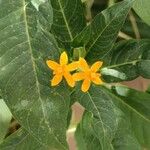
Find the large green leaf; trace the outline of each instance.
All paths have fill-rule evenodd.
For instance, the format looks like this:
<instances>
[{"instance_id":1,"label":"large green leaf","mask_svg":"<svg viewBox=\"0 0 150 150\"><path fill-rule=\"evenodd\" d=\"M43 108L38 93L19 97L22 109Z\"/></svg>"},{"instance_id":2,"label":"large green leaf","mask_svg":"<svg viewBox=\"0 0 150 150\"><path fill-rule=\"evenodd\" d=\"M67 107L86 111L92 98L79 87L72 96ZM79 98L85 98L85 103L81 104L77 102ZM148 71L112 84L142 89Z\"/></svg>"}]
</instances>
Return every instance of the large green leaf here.
<instances>
[{"instance_id":1,"label":"large green leaf","mask_svg":"<svg viewBox=\"0 0 150 150\"><path fill-rule=\"evenodd\" d=\"M149 18L150 14L150 10L149 8L150 4L150 1L148 0L136 0L133 6L133 7L136 12L146 23L150 25L150 16Z\"/></svg>"},{"instance_id":2,"label":"large green leaf","mask_svg":"<svg viewBox=\"0 0 150 150\"><path fill-rule=\"evenodd\" d=\"M100 59L103 59L108 52L112 49L114 42L115 42L118 35L118 33L121 28L130 9L132 5L133 1L134 0L126 0L124 1L116 4L109 8L108 8L96 16L91 23L91 24L86 27L74 40L74 46L85 46L87 50L87 54L88 53L86 58L90 61L88 62L93 62Z\"/></svg>"},{"instance_id":3,"label":"large green leaf","mask_svg":"<svg viewBox=\"0 0 150 150\"><path fill-rule=\"evenodd\" d=\"M86 112L85 112L82 120L78 126L75 133L75 137L77 144L78 150L106 150L101 147L101 142L97 136L96 135L100 130L95 129L94 123L96 122L97 118L94 117L92 113ZM126 120L126 119L125 115L118 110L115 111L117 111L117 115L118 125L116 132L111 142L106 144L110 145L107 148L107 150L141 150L141 147L134 136L130 127L130 126Z\"/></svg>"},{"instance_id":4,"label":"large green leaf","mask_svg":"<svg viewBox=\"0 0 150 150\"><path fill-rule=\"evenodd\" d=\"M85 26L86 24L86 20L85 20L83 8L81 0L48 0L52 2L51 3L53 8L53 12L54 16L52 28L51 30L53 34L54 34L56 39L57 39L59 44L61 44L61 46L65 46L63 44L67 43L72 41L74 37L80 33Z\"/></svg>"},{"instance_id":5,"label":"large green leaf","mask_svg":"<svg viewBox=\"0 0 150 150\"><path fill-rule=\"evenodd\" d=\"M127 116L124 115L126 114L124 114L120 112L119 111L118 116L119 117L118 120L119 120L118 127L116 133L112 142L113 148L115 150L141 150L142 146L138 143L138 141L134 135L134 134L131 127L130 128L130 124L127 121Z\"/></svg>"},{"instance_id":6,"label":"large green leaf","mask_svg":"<svg viewBox=\"0 0 150 150\"><path fill-rule=\"evenodd\" d=\"M48 148L43 145L37 140L33 139L35 138L31 136L30 133L29 134L26 130L22 129L19 129L19 130L15 132L15 133L11 135L7 138L5 140L0 146L0 149L3 150L49 150Z\"/></svg>"},{"instance_id":7,"label":"large green leaf","mask_svg":"<svg viewBox=\"0 0 150 150\"><path fill-rule=\"evenodd\" d=\"M0 143L1 143L6 135L6 134L8 130L9 126L12 116L11 112L10 111L7 106L3 100L4 99L0 99Z\"/></svg>"},{"instance_id":8,"label":"large green leaf","mask_svg":"<svg viewBox=\"0 0 150 150\"><path fill-rule=\"evenodd\" d=\"M137 67L138 62L143 63L145 66L144 62L145 62L144 60L143 52L147 54L148 53L150 52L150 40L130 40L126 41L123 41L116 43L112 50L107 55L104 60L104 64L105 66L101 71L102 75L103 73L103 78L108 82L116 82L123 81L132 80L141 75L145 77L149 77L146 75L149 70L147 65L147 70L142 70L142 67L140 71L139 72L138 65ZM142 56L143 58L142 60L141 58ZM148 57L147 55L146 57Z\"/></svg>"},{"instance_id":9,"label":"large green leaf","mask_svg":"<svg viewBox=\"0 0 150 150\"><path fill-rule=\"evenodd\" d=\"M114 100L116 103L120 108L126 115L126 121L130 124L131 128L134 133L135 136L141 145L141 147L146 149L150 149L150 110L150 94L142 92L141 92L121 86L115 86L113 89L116 95L120 97L116 98L118 97L114 97Z\"/></svg>"},{"instance_id":10,"label":"large green leaf","mask_svg":"<svg viewBox=\"0 0 150 150\"><path fill-rule=\"evenodd\" d=\"M124 150L128 149L131 150L149 149L150 147L150 140L149 142L150 136L150 107L150 94L133 90L126 87L120 86L116 86L113 88L114 94L109 90L102 88L103 92L106 96L111 98L118 108L114 107L114 109L116 117L115 121L117 122L117 129L115 129L112 138L109 139L109 143L106 139L107 144L107 149ZM92 149L94 145L98 145L96 149L105 149L106 147L102 147L104 143L102 142L100 137L98 136L101 132L100 128L96 128L95 124L98 122L94 120L98 119L99 120L94 114L96 113L92 110L85 106L85 108L91 112L93 114L86 115L87 118L83 118L83 120L80 124L77 129L76 135L78 147L81 149L83 148L86 149L91 146ZM99 108L98 106L100 105L102 110L104 106L99 100L96 106ZM104 98L105 104L105 108L108 108L108 99ZM90 108L91 107L92 109L92 107L91 103L87 102ZM104 95L98 95L100 100ZM84 100L86 101L89 99L87 98ZM84 98L81 94L80 97ZM93 139L92 143L91 139ZM82 103L83 105L83 100Z\"/></svg>"},{"instance_id":11,"label":"large green leaf","mask_svg":"<svg viewBox=\"0 0 150 150\"><path fill-rule=\"evenodd\" d=\"M80 150L101 150L101 143L97 137L95 136L95 132L93 128L93 122L94 118L92 114L93 113L85 112L83 116L82 120L78 126L75 133L75 137L77 144L77 149ZM100 131L95 131L98 132Z\"/></svg>"},{"instance_id":12,"label":"large green leaf","mask_svg":"<svg viewBox=\"0 0 150 150\"><path fill-rule=\"evenodd\" d=\"M112 101L112 98L106 93L104 88L100 86L92 86L89 91L90 92L84 93L78 87L72 95L72 99L79 102L87 111L91 112L96 119L94 121L93 125L94 131L101 144L102 149L109 149L111 145L107 143L111 143L113 137L115 133L115 131L117 127L117 122L116 117L115 106ZM97 132L98 131L100 132Z\"/></svg>"},{"instance_id":13,"label":"large green leaf","mask_svg":"<svg viewBox=\"0 0 150 150\"><path fill-rule=\"evenodd\" d=\"M93 107L89 100L87 96L86 98L81 93L79 98L76 95L76 99L80 100L82 99L81 103L90 113L84 115L84 117L82 121L79 125L75 134L79 150L81 149L85 150L89 148L94 149L92 148L97 149L99 150L107 148L109 150L113 149L118 150L127 150L125 149L134 150L149 149L150 147L150 140L149 142L150 136L150 94L133 90L126 87L120 86L115 86L113 89L114 95L111 91L104 88L99 87L99 91L101 90L103 91L103 95L97 95L93 98L95 96L91 95L92 99L98 99L97 97L99 97L99 101L98 100L95 107L100 109L98 110L102 110L102 108L108 108L109 106L108 99L103 96L106 95L114 102L117 107L113 107L115 112L115 120L117 123L117 128L113 128L116 129L111 131L114 133L110 139L109 137L109 143L106 138L105 141L107 143L107 147L102 147L104 144L102 140L100 139L103 137L101 132L100 125L96 126L99 119L95 114L94 108L92 109L88 109ZM104 99L105 105L100 102L103 97ZM94 93L96 92L96 88L94 88L92 92ZM85 106L83 100L87 101ZM113 115L108 113L107 112L108 116L112 116ZM110 118L107 117L107 118L110 122ZM101 113L103 117L105 115ZM89 90L91 91L93 87ZM103 120L104 122L107 120ZM97 135L101 135L101 137L99 136ZM112 119L111 122L112 124ZM100 108L101 105L101 109Z\"/></svg>"},{"instance_id":14,"label":"large green leaf","mask_svg":"<svg viewBox=\"0 0 150 150\"><path fill-rule=\"evenodd\" d=\"M2 91L2 95L5 101L11 110L14 116L25 129L40 142L52 149L58 149L62 150L67 149L66 137L67 119L69 108L70 98L67 90L65 84L61 84L61 85L55 88L50 87L50 79L52 75L45 63L47 59L57 59L59 55L59 51L57 47L57 44L52 36L48 33L47 29L49 28L50 24L43 24L42 18L49 21L47 22L51 22L51 17L47 16L52 15L49 11L50 3L47 1L42 1L36 0L32 1L28 0L17 0L13 1L7 0L2 0L0 6L0 88ZM46 12L40 11L42 8L40 7L45 7Z\"/></svg>"}]
</instances>

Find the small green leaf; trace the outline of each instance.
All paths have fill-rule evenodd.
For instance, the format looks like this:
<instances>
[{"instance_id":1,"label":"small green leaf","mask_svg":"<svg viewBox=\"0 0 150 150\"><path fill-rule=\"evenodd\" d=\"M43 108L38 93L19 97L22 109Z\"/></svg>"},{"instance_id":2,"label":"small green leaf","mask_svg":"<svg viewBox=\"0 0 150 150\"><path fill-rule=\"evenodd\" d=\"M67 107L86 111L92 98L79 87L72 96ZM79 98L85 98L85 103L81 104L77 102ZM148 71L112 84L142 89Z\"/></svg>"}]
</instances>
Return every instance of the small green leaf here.
<instances>
[{"instance_id":1,"label":"small green leaf","mask_svg":"<svg viewBox=\"0 0 150 150\"><path fill-rule=\"evenodd\" d=\"M74 47L83 46L85 45L87 51L87 55L86 57L90 63L101 59L103 60L103 59L112 48L115 41L118 36L118 33L122 26L131 7L133 2L133 0L126 0L124 1L116 4L109 8L108 8L96 16L91 23L91 24L86 27L74 40L73 45Z\"/></svg>"},{"instance_id":2,"label":"small green leaf","mask_svg":"<svg viewBox=\"0 0 150 150\"><path fill-rule=\"evenodd\" d=\"M136 12L146 23L150 25L150 16L149 18L150 14L150 10L149 8L150 4L150 1L148 0L136 0L133 6L133 7Z\"/></svg>"},{"instance_id":3,"label":"small green leaf","mask_svg":"<svg viewBox=\"0 0 150 150\"><path fill-rule=\"evenodd\" d=\"M0 143L1 143L6 135L6 134L8 130L9 126L12 116L11 112L10 111L7 106L3 100L4 99L0 99Z\"/></svg>"},{"instance_id":4,"label":"small green leaf","mask_svg":"<svg viewBox=\"0 0 150 150\"><path fill-rule=\"evenodd\" d=\"M84 47L80 47L78 48L74 48L73 51L73 59L78 61L80 57L84 58L86 55L86 51Z\"/></svg>"}]
</instances>

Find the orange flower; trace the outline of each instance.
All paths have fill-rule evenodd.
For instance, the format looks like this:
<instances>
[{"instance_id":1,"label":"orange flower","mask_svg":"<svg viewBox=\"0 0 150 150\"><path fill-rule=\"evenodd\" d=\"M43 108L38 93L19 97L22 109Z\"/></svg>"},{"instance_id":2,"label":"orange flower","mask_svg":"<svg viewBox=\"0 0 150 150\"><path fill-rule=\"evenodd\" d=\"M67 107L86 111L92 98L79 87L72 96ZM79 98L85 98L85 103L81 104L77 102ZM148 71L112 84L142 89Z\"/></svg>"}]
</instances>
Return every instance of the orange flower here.
<instances>
[{"instance_id":1,"label":"orange flower","mask_svg":"<svg viewBox=\"0 0 150 150\"><path fill-rule=\"evenodd\" d=\"M79 67L81 70L81 72L73 74L73 79L76 81L84 80L82 85L81 89L83 92L87 92L90 87L91 83L91 81L96 84L99 85L103 83L101 79L100 78L101 74L96 72L100 69L101 65L102 67L103 62L99 61L95 62L91 67L90 69L87 63L84 58L80 58L79 63Z\"/></svg>"},{"instance_id":2,"label":"orange flower","mask_svg":"<svg viewBox=\"0 0 150 150\"><path fill-rule=\"evenodd\" d=\"M68 57L66 53L67 52L63 52L60 57L59 64L57 62L50 60L46 61L47 64L49 68L53 70L54 77L53 78L51 81L51 85L54 86L58 85L62 80L64 76L64 78L65 78L69 86L74 87L75 85L75 81L73 79L72 74L71 76L70 72L76 70L78 68L78 64L77 62L73 62L69 64L68 63Z\"/></svg>"}]
</instances>

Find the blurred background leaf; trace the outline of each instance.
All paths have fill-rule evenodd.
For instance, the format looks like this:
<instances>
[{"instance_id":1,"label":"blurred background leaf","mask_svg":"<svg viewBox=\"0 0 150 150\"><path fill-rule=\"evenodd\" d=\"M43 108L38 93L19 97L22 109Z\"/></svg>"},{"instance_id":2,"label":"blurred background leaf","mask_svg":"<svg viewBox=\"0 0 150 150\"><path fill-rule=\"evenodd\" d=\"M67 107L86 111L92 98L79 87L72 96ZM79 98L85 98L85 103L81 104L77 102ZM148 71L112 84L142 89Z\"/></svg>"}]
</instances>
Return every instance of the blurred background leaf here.
<instances>
[{"instance_id":1,"label":"blurred background leaf","mask_svg":"<svg viewBox=\"0 0 150 150\"><path fill-rule=\"evenodd\" d=\"M140 38L150 38L150 26L147 24L140 18L136 15L137 14L133 12L134 17L135 17L138 29L140 34ZM133 28L131 24L131 20L129 18L129 14L121 30L123 32L129 35L134 38L135 38L135 32L134 34Z\"/></svg>"},{"instance_id":2,"label":"blurred background leaf","mask_svg":"<svg viewBox=\"0 0 150 150\"><path fill-rule=\"evenodd\" d=\"M0 98L0 144L2 142L8 131L9 126L12 116L12 115L9 109L3 100L3 99Z\"/></svg>"},{"instance_id":3,"label":"blurred background leaf","mask_svg":"<svg viewBox=\"0 0 150 150\"><path fill-rule=\"evenodd\" d=\"M20 129L11 135L7 138L5 140L1 145L0 143L0 150L46 150L50 149L46 147L32 136L31 136L29 132L28 132L22 128Z\"/></svg>"},{"instance_id":4,"label":"blurred background leaf","mask_svg":"<svg viewBox=\"0 0 150 150\"><path fill-rule=\"evenodd\" d=\"M150 25L150 0L136 0L133 7L136 12L146 23Z\"/></svg>"}]
</instances>

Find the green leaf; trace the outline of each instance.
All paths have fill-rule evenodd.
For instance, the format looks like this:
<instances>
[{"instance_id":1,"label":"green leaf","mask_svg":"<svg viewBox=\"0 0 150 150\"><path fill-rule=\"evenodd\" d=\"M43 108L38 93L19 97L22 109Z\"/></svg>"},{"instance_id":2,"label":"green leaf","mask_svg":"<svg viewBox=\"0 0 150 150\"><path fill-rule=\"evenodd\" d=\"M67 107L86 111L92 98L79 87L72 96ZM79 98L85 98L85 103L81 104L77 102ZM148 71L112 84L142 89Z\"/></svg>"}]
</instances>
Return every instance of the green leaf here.
<instances>
[{"instance_id":1,"label":"green leaf","mask_svg":"<svg viewBox=\"0 0 150 150\"><path fill-rule=\"evenodd\" d=\"M146 78L150 79L150 71L149 67L150 61L150 43L149 41L147 48L146 46L140 62L138 64L138 70L141 76L144 76L142 77Z\"/></svg>"},{"instance_id":2,"label":"green leaf","mask_svg":"<svg viewBox=\"0 0 150 150\"><path fill-rule=\"evenodd\" d=\"M75 133L75 137L77 144L77 149L80 150L100 150L101 148L101 144L99 140L95 135L95 132L93 128L93 118L94 120L92 113L86 112L85 112L82 118L82 120L78 126ZM97 132L99 132L98 130Z\"/></svg>"},{"instance_id":3,"label":"green leaf","mask_svg":"<svg viewBox=\"0 0 150 150\"><path fill-rule=\"evenodd\" d=\"M98 60L100 59L104 60L103 59L112 48L115 41L118 36L118 33L122 26L131 7L133 2L133 0L126 0L124 1L116 4L109 8L108 8L96 16L91 23L91 24L86 27L74 40L73 46L85 46L87 50L87 58L89 62L93 62Z\"/></svg>"},{"instance_id":4,"label":"green leaf","mask_svg":"<svg viewBox=\"0 0 150 150\"><path fill-rule=\"evenodd\" d=\"M146 91L146 92L150 93L150 84L148 88Z\"/></svg>"},{"instance_id":5,"label":"green leaf","mask_svg":"<svg viewBox=\"0 0 150 150\"><path fill-rule=\"evenodd\" d=\"M26 0L16 0L14 1L7 0L1 1L0 8L0 88L2 91L2 96L4 100L10 109L14 116L23 127L33 136L40 142L52 149L62 150L67 149L66 136L67 123L67 119L69 108L70 100L69 96L69 92L66 87L64 83L54 88L50 86L50 80L52 76L52 73L49 69L46 64L47 59L57 60L59 55L59 50L55 41L52 35L47 32L49 24L45 27L40 20L44 17L48 19L47 14L40 11L40 7L49 7L50 3L47 1L34 1L35 2L41 2L37 10L37 6L33 5L33 1ZM53 15L48 13L49 15ZM50 19L48 22L52 20Z\"/></svg>"},{"instance_id":6,"label":"green leaf","mask_svg":"<svg viewBox=\"0 0 150 150\"><path fill-rule=\"evenodd\" d=\"M115 106L112 101L112 98L105 92L107 92L104 87L98 86L91 86L89 92L85 93L82 92L78 86L76 90L72 95L72 99L79 102L87 111L91 112L96 119L94 121L93 126L95 133L96 137L98 138L101 143L102 150L103 149L109 149L111 145L112 144L110 144L115 133L115 131L117 127L117 122L116 117ZM97 132L98 131L100 132Z\"/></svg>"},{"instance_id":7,"label":"green leaf","mask_svg":"<svg viewBox=\"0 0 150 150\"><path fill-rule=\"evenodd\" d=\"M0 146L0 149L3 150L28 150L26 149L31 150L48 150L48 148L43 145L37 140L35 140L35 138L30 135L31 134L26 131L27 130L21 129L19 129L19 130L15 132L15 133L11 135L7 138L5 140Z\"/></svg>"},{"instance_id":8,"label":"green leaf","mask_svg":"<svg viewBox=\"0 0 150 150\"><path fill-rule=\"evenodd\" d=\"M96 121L93 120L97 120L93 115L92 113L86 112L85 112L82 120L78 126L75 133L75 137L77 144L78 150L100 150L104 149L101 146L101 141L97 138L96 133L100 132L100 130L97 130L94 125ZM108 146L107 149L112 150L141 150L141 147L137 141L137 139L135 138L129 125L124 114L118 110L117 111L116 109L117 113L118 126L114 136L110 143L107 143Z\"/></svg>"},{"instance_id":9,"label":"green leaf","mask_svg":"<svg viewBox=\"0 0 150 150\"><path fill-rule=\"evenodd\" d=\"M136 0L133 6L133 7L136 12L146 23L150 25L150 16L149 18L150 14L150 10L149 8L150 4L150 1L148 0Z\"/></svg>"},{"instance_id":10,"label":"green leaf","mask_svg":"<svg viewBox=\"0 0 150 150\"><path fill-rule=\"evenodd\" d=\"M83 8L81 0L67 0L69 1L63 0L50 0L53 8L53 12L54 16L53 23L51 31L55 36L55 37L58 41L58 43L62 46L60 47L64 47L64 44L69 43L72 41L75 36L79 34L86 25L86 20L85 20Z\"/></svg>"},{"instance_id":11,"label":"green leaf","mask_svg":"<svg viewBox=\"0 0 150 150\"><path fill-rule=\"evenodd\" d=\"M144 70L142 70L139 72L137 64L138 64L138 62L142 63L144 61L140 59L142 58L143 52L145 53L149 52L150 42L150 40L130 40L126 41L123 41L116 43L112 50L109 53L105 58L104 63L105 66L106 67L102 68L101 72L103 75L104 80L107 82L118 82L123 81L132 80L136 78L140 75L141 75L145 77L148 77L143 75L145 74Z\"/></svg>"},{"instance_id":12,"label":"green leaf","mask_svg":"<svg viewBox=\"0 0 150 150\"><path fill-rule=\"evenodd\" d=\"M135 136L141 145L143 149L150 149L150 140L149 142L150 136L150 94L142 92L141 92L121 86L115 86L113 89L113 90L118 97L114 97L114 100L119 107L126 115L126 120L130 125L133 132Z\"/></svg>"},{"instance_id":13,"label":"green leaf","mask_svg":"<svg viewBox=\"0 0 150 150\"><path fill-rule=\"evenodd\" d=\"M117 130L113 140L112 143L114 150L141 150L142 147L141 146L138 142L133 133L129 123L127 121L128 117L127 119L127 116L120 111L117 112L119 112L118 115L118 119L119 121Z\"/></svg>"},{"instance_id":14,"label":"green leaf","mask_svg":"<svg viewBox=\"0 0 150 150\"><path fill-rule=\"evenodd\" d=\"M9 126L12 116L11 112L10 111L7 106L3 100L4 99L0 99L0 143L1 143L6 135L6 134L8 130Z\"/></svg>"}]
</instances>

